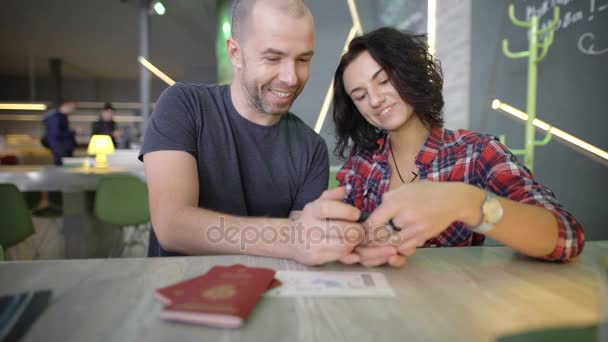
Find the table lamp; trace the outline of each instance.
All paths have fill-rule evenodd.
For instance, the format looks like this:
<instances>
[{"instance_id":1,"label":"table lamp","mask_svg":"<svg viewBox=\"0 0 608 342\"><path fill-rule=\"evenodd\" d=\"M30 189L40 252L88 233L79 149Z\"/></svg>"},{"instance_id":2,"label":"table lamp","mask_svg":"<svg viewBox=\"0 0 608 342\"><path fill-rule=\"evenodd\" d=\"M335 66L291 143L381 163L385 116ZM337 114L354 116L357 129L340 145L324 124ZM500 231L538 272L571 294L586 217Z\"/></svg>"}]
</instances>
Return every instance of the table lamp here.
<instances>
[{"instance_id":1,"label":"table lamp","mask_svg":"<svg viewBox=\"0 0 608 342\"><path fill-rule=\"evenodd\" d=\"M108 167L106 154L112 154L115 150L114 145L110 136L108 135L93 135L90 140L88 147L88 155L96 155L95 164L96 167L103 168Z\"/></svg>"}]
</instances>

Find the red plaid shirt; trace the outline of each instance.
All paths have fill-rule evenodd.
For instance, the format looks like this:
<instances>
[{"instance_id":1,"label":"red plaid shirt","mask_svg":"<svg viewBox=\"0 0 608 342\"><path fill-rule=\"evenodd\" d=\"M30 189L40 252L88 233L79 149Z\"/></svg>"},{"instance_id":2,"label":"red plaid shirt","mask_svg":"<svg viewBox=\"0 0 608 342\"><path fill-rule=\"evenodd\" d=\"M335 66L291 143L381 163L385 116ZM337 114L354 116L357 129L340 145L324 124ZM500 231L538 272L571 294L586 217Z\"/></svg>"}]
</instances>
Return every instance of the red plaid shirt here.
<instances>
[{"instance_id":1,"label":"red plaid shirt","mask_svg":"<svg viewBox=\"0 0 608 342\"><path fill-rule=\"evenodd\" d=\"M548 260L567 261L581 253L584 245L584 233L582 227L574 217L562 207L551 190L536 182L527 168L519 163L516 157L493 136L478 133L465 130L452 131L447 129L434 128L418 155L416 161L420 180L441 182L452 181L464 182L492 192L512 200L546 208L555 215L559 228L559 237L557 245L552 253L544 258ZM356 149L335 177L346 190L345 202L353 205L363 211L371 212L381 204L383 193L388 190L390 178L390 170L388 162L389 148L388 134L378 140L378 149L372 153ZM427 242L424 247L443 246L448 247L482 245L485 239L484 235L473 233L461 222L454 222L451 226Z\"/></svg>"}]
</instances>

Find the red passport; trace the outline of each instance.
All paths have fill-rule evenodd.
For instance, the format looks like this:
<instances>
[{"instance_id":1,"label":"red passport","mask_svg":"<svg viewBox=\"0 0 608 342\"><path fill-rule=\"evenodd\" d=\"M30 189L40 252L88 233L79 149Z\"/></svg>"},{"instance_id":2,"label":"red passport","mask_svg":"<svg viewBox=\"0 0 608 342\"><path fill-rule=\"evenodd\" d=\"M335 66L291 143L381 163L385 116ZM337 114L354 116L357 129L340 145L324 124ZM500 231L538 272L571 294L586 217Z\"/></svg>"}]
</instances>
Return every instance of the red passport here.
<instances>
[{"instance_id":1,"label":"red passport","mask_svg":"<svg viewBox=\"0 0 608 342\"><path fill-rule=\"evenodd\" d=\"M228 268L228 266L215 266L209 271L207 273L172 285L157 289L155 292L155 298L164 304L168 305L175 301L182 299L187 293L186 291L193 290L203 287L207 280L208 276L220 270L224 270Z\"/></svg>"},{"instance_id":2,"label":"red passport","mask_svg":"<svg viewBox=\"0 0 608 342\"><path fill-rule=\"evenodd\" d=\"M195 289L203 286L208 281L208 277L216 272L239 267L248 267L240 264L236 264L231 266L215 266L205 274L172 285L157 289L155 292L155 298L164 304L168 305L175 301L178 301L186 295L188 289ZM266 290L270 290L283 284L278 279L274 278ZM248 268L251 269L261 269L259 268Z\"/></svg>"},{"instance_id":3,"label":"red passport","mask_svg":"<svg viewBox=\"0 0 608 342\"><path fill-rule=\"evenodd\" d=\"M156 297L167 305L160 316L165 319L184 322L204 324L218 327L231 328L236 328L241 326L263 293L271 287L280 285L279 281L274 279L275 271L271 269L261 268L251 268L240 264L227 267L214 267L207 274L170 286L156 290Z\"/></svg>"}]
</instances>

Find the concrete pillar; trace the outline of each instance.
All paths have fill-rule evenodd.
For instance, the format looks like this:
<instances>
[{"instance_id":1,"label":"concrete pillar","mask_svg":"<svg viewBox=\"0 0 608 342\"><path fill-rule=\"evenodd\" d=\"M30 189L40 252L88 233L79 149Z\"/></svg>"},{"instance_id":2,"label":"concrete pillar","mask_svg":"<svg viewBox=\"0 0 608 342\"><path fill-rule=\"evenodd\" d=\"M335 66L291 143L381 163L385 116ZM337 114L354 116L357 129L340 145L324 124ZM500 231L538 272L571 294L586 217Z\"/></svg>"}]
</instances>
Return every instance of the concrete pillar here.
<instances>
[{"instance_id":1,"label":"concrete pillar","mask_svg":"<svg viewBox=\"0 0 608 342\"><path fill-rule=\"evenodd\" d=\"M51 91L49 92L52 94L51 99L52 107L56 108L60 103L62 99L62 78L61 67L62 63L61 59L55 57L51 57L48 59L49 67L49 75Z\"/></svg>"},{"instance_id":2,"label":"concrete pillar","mask_svg":"<svg viewBox=\"0 0 608 342\"><path fill-rule=\"evenodd\" d=\"M144 66L140 64L140 97L141 109L140 113L143 118L142 137L149 121L150 111L150 73ZM140 0L140 51L139 55L149 60L149 0Z\"/></svg>"},{"instance_id":3,"label":"concrete pillar","mask_svg":"<svg viewBox=\"0 0 608 342\"><path fill-rule=\"evenodd\" d=\"M444 83L443 92L445 105L444 109L445 127L455 129L463 128L467 129L471 128L470 116L471 108L470 104L471 54L471 0L437 0L436 11L436 56L441 62L444 75Z\"/></svg>"}]
</instances>

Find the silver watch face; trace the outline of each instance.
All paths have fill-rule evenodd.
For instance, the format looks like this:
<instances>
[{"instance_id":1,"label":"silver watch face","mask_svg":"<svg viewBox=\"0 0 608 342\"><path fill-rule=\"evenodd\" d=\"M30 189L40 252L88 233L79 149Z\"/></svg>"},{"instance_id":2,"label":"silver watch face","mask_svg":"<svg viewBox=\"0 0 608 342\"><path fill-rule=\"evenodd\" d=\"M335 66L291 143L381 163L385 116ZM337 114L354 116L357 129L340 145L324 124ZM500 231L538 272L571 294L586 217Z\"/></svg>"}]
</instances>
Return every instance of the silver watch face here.
<instances>
[{"instance_id":1,"label":"silver watch face","mask_svg":"<svg viewBox=\"0 0 608 342\"><path fill-rule=\"evenodd\" d=\"M494 224L498 223L501 219L503 215L503 209L501 204L498 198L494 197L485 202L483 206L484 221L489 223Z\"/></svg>"}]
</instances>

